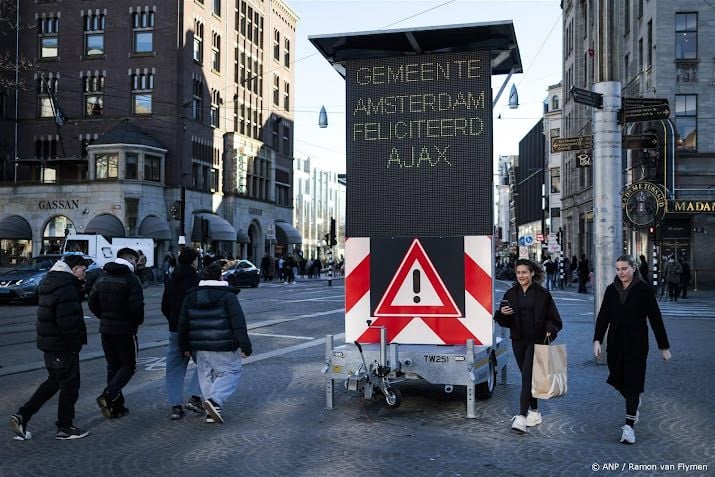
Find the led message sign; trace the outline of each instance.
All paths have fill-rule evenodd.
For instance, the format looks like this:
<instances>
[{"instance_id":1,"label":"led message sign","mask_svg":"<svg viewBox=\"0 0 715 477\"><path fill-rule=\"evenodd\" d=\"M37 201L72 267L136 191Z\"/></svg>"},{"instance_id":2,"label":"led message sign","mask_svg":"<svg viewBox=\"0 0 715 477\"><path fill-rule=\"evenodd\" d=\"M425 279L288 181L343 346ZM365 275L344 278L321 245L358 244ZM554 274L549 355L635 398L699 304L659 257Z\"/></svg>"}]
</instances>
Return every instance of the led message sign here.
<instances>
[{"instance_id":1,"label":"led message sign","mask_svg":"<svg viewBox=\"0 0 715 477\"><path fill-rule=\"evenodd\" d=\"M437 236L492 235L492 114L490 54L484 50L464 53L405 56L346 62L347 178L347 212L346 235L352 237Z\"/></svg>"}]
</instances>

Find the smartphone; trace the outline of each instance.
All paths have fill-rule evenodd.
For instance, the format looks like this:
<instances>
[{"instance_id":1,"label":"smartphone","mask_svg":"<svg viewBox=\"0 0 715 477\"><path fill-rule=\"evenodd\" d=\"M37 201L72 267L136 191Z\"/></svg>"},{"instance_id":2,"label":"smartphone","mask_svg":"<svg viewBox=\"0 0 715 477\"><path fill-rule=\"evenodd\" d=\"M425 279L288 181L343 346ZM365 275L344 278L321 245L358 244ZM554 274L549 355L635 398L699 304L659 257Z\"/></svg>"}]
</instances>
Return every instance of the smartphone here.
<instances>
[{"instance_id":1,"label":"smartphone","mask_svg":"<svg viewBox=\"0 0 715 477\"><path fill-rule=\"evenodd\" d=\"M503 298L500 302L500 308L507 307L507 306L510 307L510 304L508 300L504 299Z\"/></svg>"}]
</instances>

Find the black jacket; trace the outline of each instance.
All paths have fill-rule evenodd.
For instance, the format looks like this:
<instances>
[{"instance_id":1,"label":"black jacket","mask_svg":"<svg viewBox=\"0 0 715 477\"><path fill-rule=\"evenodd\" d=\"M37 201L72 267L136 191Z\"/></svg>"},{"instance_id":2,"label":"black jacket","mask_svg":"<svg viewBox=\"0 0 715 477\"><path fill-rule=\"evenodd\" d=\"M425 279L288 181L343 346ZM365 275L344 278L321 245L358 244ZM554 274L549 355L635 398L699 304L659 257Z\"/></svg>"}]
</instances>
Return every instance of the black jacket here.
<instances>
[{"instance_id":1,"label":"black jacket","mask_svg":"<svg viewBox=\"0 0 715 477\"><path fill-rule=\"evenodd\" d=\"M606 288L595 326L594 340L603 343L603 339L608 329L607 352L607 360L609 371L607 382L617 389L626 393L642 393L644 389L646 366L649 344L647 319L653 330L659 349L669 349L670 347L659 307L651 287L641 280L633 282L623 304L618 290L623 288L618 277Z\"/></svg>"},{"instance_id":2,"label":"black jacket","mask_svg":"<svg viewBox=\"0 0 715 477\"><path fill-rule=\"evenodd\" d=\"M551 333L551 340L555 340L559 331L562 329L562 321L552 296L547 290L537 283L531 283L534 289L535 311L535 324L534 328L535 332L535 343L543 343L547 331ZM519 300L518 294L521 287L518 283L506 291L503 299L508 300L514 312L512 315L505 315L501 313L499 305L494 316L495 321L500 325L511 329L511 339L517 341L521 339L520 324L519 315L520 311L518 306Z\"/></svg>"},{"instance_id":3,"label":"black jacket","mask_svg":"<svg viewBox=\"0 0 715 477\"><path fill-rule=\"evenodd\" d=\"M44 352L63 351L79 352L83 345L87 343L87 335L81 299L82 282L72 274L70 269L62 262L66 270L62 270L62 266L57 264L53 267L40 284L38 288L37 329L37 347Z\"/></svg>"},{"instance_id":4,"label":"black jacket","mask_svg":"<svg viewBox=\"0 0 715 477\"><path fill-rule=\"evenodd\" d=\"M226 286L216 286L224 282L204 281L197 287L189 290L184 300L180 315L178 331L179 335L179 345L182 352L189 351L234 351L240 348L246 356L252 354L252 345L247 333L245 317L237 297L235 290Z\"/></svg>"},{"instance_id":5,"label":"black jacket","mask_svg":"<svg viewBox=\"0 0 715 477\"><path fill-rule=\"evenodd\" d=\"M179 264L171 275L165 286L161 304L161 309L162 313L167 319L169 323L169 328L171 332L177 332L179 317L184 298L188 290L199 285L199 278L197 270L192 265Z\"/></svg>"},{"instance_id":6,"label":"black jacket","mask_svg":"<svg viewBox=\"0 0 715 477\"><path fill-rule=\"evenodd\" d=\"M95 283L90 293L88 302L90 309L100 320L100 333L113 334L136 334L138 327L144 320L144 303L143 290L139 278L124 264L111 262L102 267L104 271Z\"/></svg>"}]
</instances>

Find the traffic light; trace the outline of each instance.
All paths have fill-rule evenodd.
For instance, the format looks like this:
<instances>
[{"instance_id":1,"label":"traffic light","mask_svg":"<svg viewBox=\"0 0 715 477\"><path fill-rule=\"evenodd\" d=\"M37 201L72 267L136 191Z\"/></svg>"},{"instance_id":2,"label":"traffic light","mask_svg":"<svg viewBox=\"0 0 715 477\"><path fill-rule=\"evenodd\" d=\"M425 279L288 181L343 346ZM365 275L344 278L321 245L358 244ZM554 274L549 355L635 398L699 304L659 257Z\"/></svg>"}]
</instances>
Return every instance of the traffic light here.
<instances>
[{"instance_id":1,"label":"traffic light","mask_svg":"<svg viewBox=\"0 0 715 477\"><path fill-rule=\"evenodd\" d=\"M649 234L649 239L654 242L657 240L657 229L655 226L651 226L648 230Z\"/></svg>"},{"instance_id":2,"label":"traffic light","mask_svg":"<svg viewBox=\"0 0 715 477\"><path fill-rule=\"evenodd\" d=\"M335 219L331 217L330 222L330 228L329 239L330 239L328 243L330 247L337 245L336 234L336 221Z\"/></svg>"},{"instance_id":3,"label":"traffic light","mask_svg":"<svg viewBox=\"0 0 715 477\"><path fill-rule=\"evenodd\" d=\"M170 211L171 217L176 220L182 220L183 216L183 203L180 201L175 201L171 206Z\"/></svg>"}]
</instances>

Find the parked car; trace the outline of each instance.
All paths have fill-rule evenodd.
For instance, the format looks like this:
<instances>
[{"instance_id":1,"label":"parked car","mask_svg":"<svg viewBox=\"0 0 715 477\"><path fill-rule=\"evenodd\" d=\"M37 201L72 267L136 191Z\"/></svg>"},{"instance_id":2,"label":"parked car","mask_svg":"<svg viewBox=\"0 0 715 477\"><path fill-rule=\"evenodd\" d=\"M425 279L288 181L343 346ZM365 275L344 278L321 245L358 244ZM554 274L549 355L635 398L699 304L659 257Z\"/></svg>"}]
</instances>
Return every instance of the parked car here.
<instances>
[{"instance_id":1,"label":"parked car","mask_svg":"<svg viewBox=\"0 0 715 477\"><path fill-rule=\"evenodd\" d=\"M16 268L0 275L0 303L17 302L33 302L37 300L37 289L40 283L45 277L52 267L64 255L56 254L47 254L34 257L21 264ZM87 269L96 268L90 256L83 255L84 259L91 263Z\"/></svg>"},{"instance_id":2,"label":"parked car","mask_svg":"<svg viewBox=\"0 0 715 477\"><path fill-rule=\"evenodd\" d=\"M247 260L239 260L232 263L229 263L222 273L222 278L232 286L249 286L254 288L257 287L260 281L260 271L254 264Z\"/></svg>"}]
</instances>

